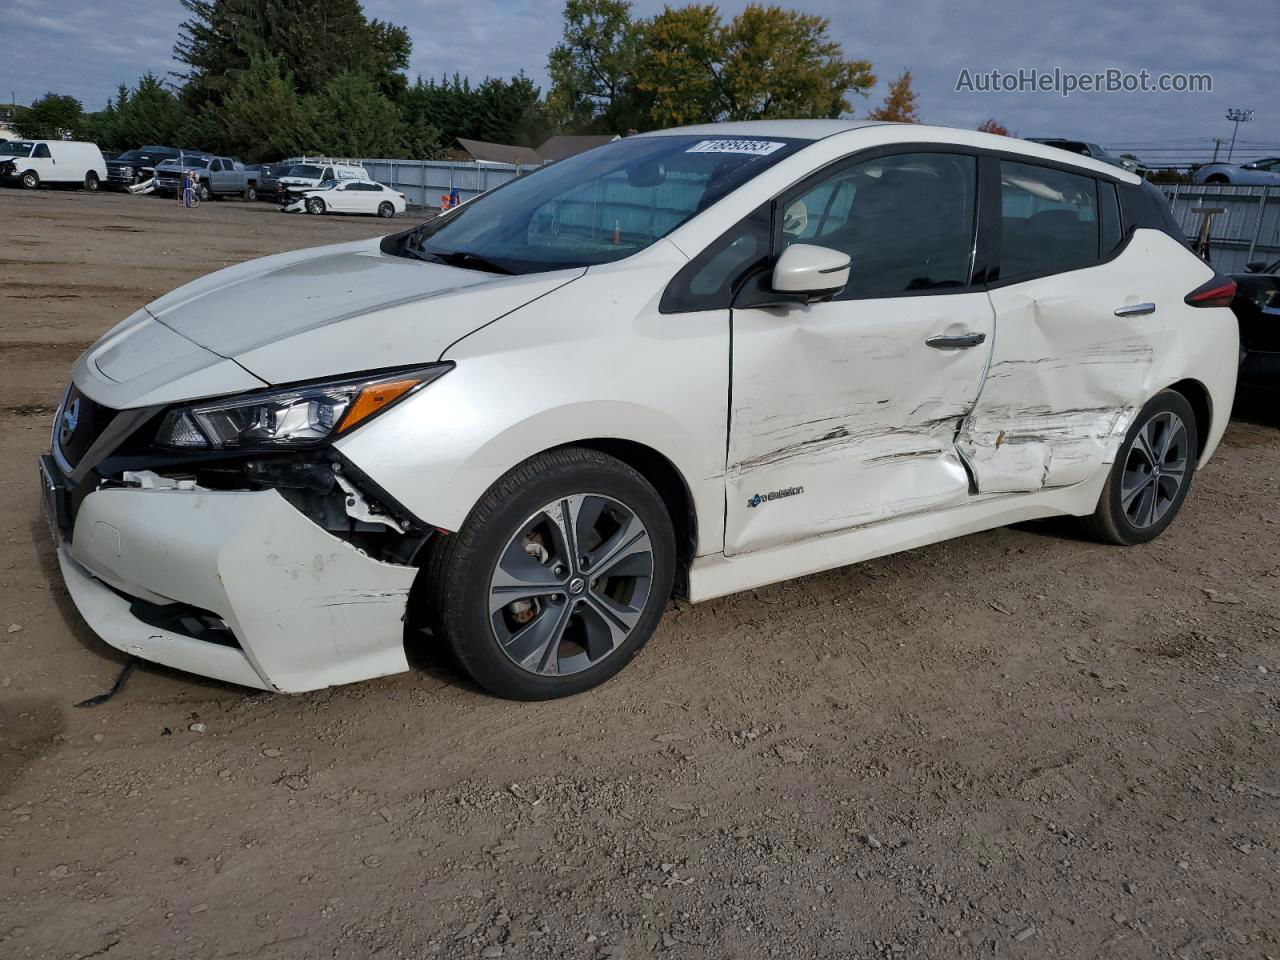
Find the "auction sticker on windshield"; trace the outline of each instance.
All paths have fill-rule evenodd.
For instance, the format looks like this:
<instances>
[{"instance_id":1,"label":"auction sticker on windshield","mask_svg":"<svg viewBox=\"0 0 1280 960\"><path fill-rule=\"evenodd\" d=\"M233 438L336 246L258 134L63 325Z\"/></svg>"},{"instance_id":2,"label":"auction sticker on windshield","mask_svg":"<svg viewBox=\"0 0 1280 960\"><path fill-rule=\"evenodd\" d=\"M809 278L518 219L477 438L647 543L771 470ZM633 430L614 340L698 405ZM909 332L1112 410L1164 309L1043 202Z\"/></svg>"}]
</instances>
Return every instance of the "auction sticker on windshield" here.
<instances>
[{"instance_id":1,"label":"auction sticker on windshield","mask_svg":"<svg viewBox=\"0 0 1280 960\"><path fill-rule=\"evenodd\" d=\"M694 153L726 153L758 155L762 156L771 154L785 145L781 142L739 139L717 139L700 141L685 152Z\"/></svg>"}]
</instances>

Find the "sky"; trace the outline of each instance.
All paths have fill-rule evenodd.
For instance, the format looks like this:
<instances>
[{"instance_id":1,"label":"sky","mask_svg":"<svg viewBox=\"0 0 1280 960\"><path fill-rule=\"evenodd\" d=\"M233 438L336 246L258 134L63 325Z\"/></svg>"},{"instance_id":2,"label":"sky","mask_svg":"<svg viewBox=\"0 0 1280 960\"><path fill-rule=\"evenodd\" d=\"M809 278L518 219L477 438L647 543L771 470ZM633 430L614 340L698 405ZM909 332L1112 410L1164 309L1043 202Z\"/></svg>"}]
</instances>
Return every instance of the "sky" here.
<instances>
[{"instance_id":1,"label":"sky","mask_svg":"<svg viewBox=\"0 0 1280 960\"><path fill-rule=\"evenodd\" d=\"M1213 138L1233 135L1224 113L1231 107L1254 109L1253 121L1240 125L1235 160L1280 154L1280 59L1260 36L1273 34L1276 0L1126 0L1102 4L1053 0L780 0L784 6L825 16L849 59L870 59L879 81L868 99L852 98L853 115L862 117L882 100L888 83L905 67L911 69L923 122L971 128L992 116L1019 136L1059 136L1098 142L1118 152L1128 150L1148 161L1208 158ZM152 0L142 5L114 0L6 0L0 47L0 99L28 102L48 91L72 94L90 109L101 108L120 83L131 83L148 70L161 74L180 69L170 54L184 12L178 0ZM546 0L364 0L367 15L407 26L414 46L410 77L461 73L474 79L523 71L546 88L546 55L561 35L561 2ZM1055 68L1083 75L1113 69L1151 74L1208 73L1213 91L1205 93L1011 92L956 91L960 76L1029 70L1051 73ZM645 17L661 10L661 0L635 0L635 14ZM726 18L742 8L746 0L720 2Z\"/></svg>"}]
</instances>

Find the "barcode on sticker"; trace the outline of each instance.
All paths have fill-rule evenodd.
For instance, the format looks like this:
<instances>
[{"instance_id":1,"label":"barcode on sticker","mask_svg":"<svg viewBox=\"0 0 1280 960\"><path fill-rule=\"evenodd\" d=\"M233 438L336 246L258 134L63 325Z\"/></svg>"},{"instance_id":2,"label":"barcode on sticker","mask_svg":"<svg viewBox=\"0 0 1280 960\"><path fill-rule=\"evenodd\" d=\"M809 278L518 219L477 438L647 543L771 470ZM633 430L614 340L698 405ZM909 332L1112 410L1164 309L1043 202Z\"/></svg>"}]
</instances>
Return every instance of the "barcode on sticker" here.
<instances>
[{"instance_id":1,"label":"barcode on sticker","mask_svg":"<svg viewBox=\"0 0 1280 960\"><path fill-rule=\"evenodd\" d=\"M757 155L761 156L768 155L783 147L784 143L780 142L744 139L717 139L700 141L685 152L694 153L725 153Z\"/></svg>"}]
</instances>

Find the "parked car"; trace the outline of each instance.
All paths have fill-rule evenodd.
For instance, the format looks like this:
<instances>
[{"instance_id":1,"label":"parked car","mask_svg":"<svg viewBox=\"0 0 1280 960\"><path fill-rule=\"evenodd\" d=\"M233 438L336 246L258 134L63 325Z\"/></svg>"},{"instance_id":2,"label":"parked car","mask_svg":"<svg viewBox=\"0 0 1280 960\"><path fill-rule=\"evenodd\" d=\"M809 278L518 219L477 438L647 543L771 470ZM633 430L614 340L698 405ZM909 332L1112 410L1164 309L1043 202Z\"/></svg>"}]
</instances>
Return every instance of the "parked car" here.
<instances>
[{"instance_id":1,"label":"parked car","mask_svg":"<svg viewBox=\"0 0 1280 960\"><path fill-rule=\"evenodd\" d=\"M305 158L293 161L287 172L279 178L280 203L288 204L304 191L317 188L326 181L356 179L367 180L371 179L363 166L356 161L340 160L325 158Z\"/></svg>"},{"instance_id":2,"label":"parked car","mask_svg":"<svg viewBox=\"0 0 1280 960\"><path fill-rule=\"evenodd\" d=\"M1160 193L1124 170L1037 144L951 128L817 120L710 125L635 135L566 159L393 236L280 254L215 272L156 300L118 325L76 361L42 469L61 567L73 601L107 643L170 666L265 690L300 691L407 670L406 629L428 624L469 675L498 695L536 700L584 691L617 673L650 638L674 590L695 602L1026 519L1077 514L1100 540L1129 545L1153 540L1176 518L1197 469L1214 453L1227 423L1238 369L1237 321L1228 307L1234 286L1188 251ZM1158 557L1136 552L1129 563L1159 577Z\"/></svg>"},{"instance_id":3,"label":"parked car","mask_svg":"<svg viewBox=\"0 0 1280 960\"><path fill-rule=\"evenodd\" d=\"M1030 142L1039 143L1088 157L1135 172L1139 172L1141 166L1135 161L1129 160L1112 154L1096 143L1058 138L1028 138Z\"/></svg>"},{"instance_id":4,"label":"parked car","mask_svg":"<svg viewBox=\"0 0 1280 960\"><path fill-rule=\"evenodd\" d=\"M262 164L247 165L246 169L257 176L257 199L278 202L282 199L282 189L278 180L294 165L290 163L262 163Z\"/></svg>"},{"instance_id":5,"label":"parked car","mask_svg":"<svg viewBox=\"0 0 1280 960\"><path fill-rule=\"evenodd\" d=\"M306 212L315 215L330 213L375 215L386 219L405 212L407 208L405 195L368 179L352 179L342 181L329 180L314 189L291 195L290 200L281 208L285 213Z\"/></svg>"},{"instance_id":6,"label":"parked car","mask_svg":"<svg viewBox=\"0 0 1280 960\"><path fill-rule=\"evenodd\" d=\"M1232 277L1238 286L1232 306L1239 322L1241 347L1239 381L1244 386L1280 391L1280 261L1268 264L1263 261L1250 263L1248 271Z\"/></svg>"},{"instance_id":7,"label":"parked car","mask_svg":"<svg viewBox=\"0 0 1280 960\"><path fill-rule=\"evenodd\" d=\"M255 200L257 195L257 178L238 161L228 157L183 154L181 158L161 162L155 167L154 192L164 195L173 195L182 189L183 180L188 173L194 171L198 178L196 193L202 202L215 197L238 195L249 201Z\"/></svg>"},{"instance_id":8,"label":"parked car","mask_svg":"<svg viewBox=\"0 0 1280 960\"><path fill-rule=\"evenodd\" d=\"M152 179L156 165L164 161L177 158L180 152L178 148L158 145L148 145L124 152L114 159L106 161L108 184L114 187L125 188L139 184Z\"/></svg>"},{"instance_id":9,"label":"parked car","mask_svg":"<svg viewBox=\"0 0 1280 960\"><path fill-rule=\"evenodd\" d=\"M77 141L15 139L0 142L0 182L19 185L27 189L34 189L44 184L76 184L87 190L97 190L108 174L99 148L94 143Z\"/></svg>"},{"instance_id":10,"label":"parked car","mask_svg":"<svg viewBox=\"0 0 1280 960\"><path fill-rule=\"evenodd\" d=\"M1213 163L1204 165L1195 171L1192 178L1194 183L1201 184L1260 185L1280 185L1280 158L1265 158L1240 165L1225 163Z\"/></svg>"}]
</instances>

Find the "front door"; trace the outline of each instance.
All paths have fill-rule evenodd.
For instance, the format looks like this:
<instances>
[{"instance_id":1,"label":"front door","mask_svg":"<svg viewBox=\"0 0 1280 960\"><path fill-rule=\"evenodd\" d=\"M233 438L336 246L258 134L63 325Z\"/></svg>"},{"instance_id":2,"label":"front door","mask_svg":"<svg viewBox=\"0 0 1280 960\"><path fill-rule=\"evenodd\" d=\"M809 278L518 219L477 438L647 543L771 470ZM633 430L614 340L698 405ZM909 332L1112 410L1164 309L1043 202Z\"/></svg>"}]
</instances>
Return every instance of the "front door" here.
<instances>
[{"instance_id":1,"label":"front door","mask_svg":"<svg viewBox=\"0 0 1280 960\"><path fill-rule=\"evenodd\" d=\"M727 471L726 551L729 555L962 503L970 496L970 480L954 442L959 428L978 398L992 346L995 314L985 290L971 284L977 205L976 157L961 153L917 152L846 162L809 180L778 200L774 208L774 253L797 241L847 251L853 264L848 288L833 301L805 306L734 309L730 432Z\"/></svg>"}]
</instances>

